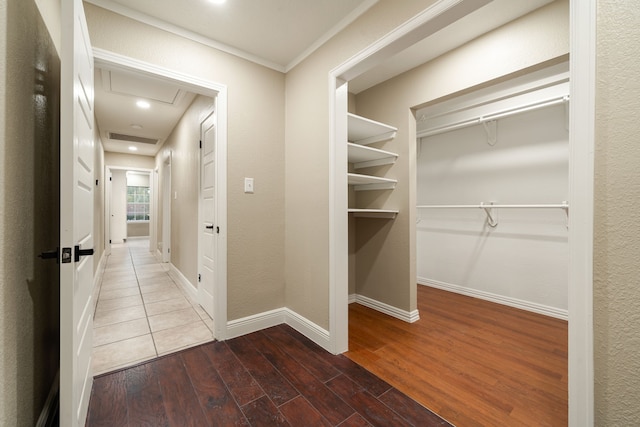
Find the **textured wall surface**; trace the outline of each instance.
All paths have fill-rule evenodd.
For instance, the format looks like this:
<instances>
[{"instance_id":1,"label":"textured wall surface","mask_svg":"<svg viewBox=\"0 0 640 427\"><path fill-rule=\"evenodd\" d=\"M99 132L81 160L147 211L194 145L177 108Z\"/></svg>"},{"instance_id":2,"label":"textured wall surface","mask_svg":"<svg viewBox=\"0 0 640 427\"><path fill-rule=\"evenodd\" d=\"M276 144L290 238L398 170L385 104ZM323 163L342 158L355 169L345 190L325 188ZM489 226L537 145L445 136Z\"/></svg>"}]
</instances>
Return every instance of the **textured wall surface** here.
<instances>
[{"instance_id":1,"label":"textured wall surface","mask_svg":"<svg viewBox=\"0 0 640 427\"><path fill-rule=\"evenodd\" d=\"M58 323L58 269L56 263L37 259L36 254L56 247L59 235L58 226L58 199L57 170L60 64L49 34L32 0L10 0L0 2L0 135L0 426L33 426L41 410L58 368L59 340Z\"/></svg>"},{"instance_id":2,"label":"textured wall surface","mask_svg":"<svg viewBox=\"0 0 640 427\"><path fill-rule=\"evenodd\" d=\"M640 426L640 263L640 146L638 138L640 127L638 117L640 106L640 9L635 1L602 0L598 2L597 35L596 144L595 165L594 292L595 412L596 426Z\"/></svg>"}]
</instances>

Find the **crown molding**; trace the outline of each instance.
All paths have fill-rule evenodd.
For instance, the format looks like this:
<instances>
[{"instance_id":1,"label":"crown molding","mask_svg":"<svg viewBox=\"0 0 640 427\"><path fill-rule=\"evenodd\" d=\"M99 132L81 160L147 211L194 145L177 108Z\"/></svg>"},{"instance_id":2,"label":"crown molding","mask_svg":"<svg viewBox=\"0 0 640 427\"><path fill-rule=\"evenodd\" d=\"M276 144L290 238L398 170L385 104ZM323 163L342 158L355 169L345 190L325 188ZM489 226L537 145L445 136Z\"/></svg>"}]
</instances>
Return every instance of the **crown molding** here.
<instances>
[{"instance_id":1,"label":"crown molding","mask_svg":"<svg viewBox=\"0 0 640 427\"><path fill-rule=\"evenodd\" d=\"M181 27L150 16L109 0L83 0L85 2L134 20L179 36L235 56L280 72L285 72L284 66L225 44Z\"/></svg>"},{"instance_id":2,"label":"crown molding","mask_svg":"<svg viewBox=\"0 0 640 427\"><path fill-rule=\"evenodd\" d=\"M285 67L285 72L288 72L303 61L332 38L343 30L377 3L380 0L367 0L345 17L321 37L318 39Z\"/></svg>"}]
</instances>

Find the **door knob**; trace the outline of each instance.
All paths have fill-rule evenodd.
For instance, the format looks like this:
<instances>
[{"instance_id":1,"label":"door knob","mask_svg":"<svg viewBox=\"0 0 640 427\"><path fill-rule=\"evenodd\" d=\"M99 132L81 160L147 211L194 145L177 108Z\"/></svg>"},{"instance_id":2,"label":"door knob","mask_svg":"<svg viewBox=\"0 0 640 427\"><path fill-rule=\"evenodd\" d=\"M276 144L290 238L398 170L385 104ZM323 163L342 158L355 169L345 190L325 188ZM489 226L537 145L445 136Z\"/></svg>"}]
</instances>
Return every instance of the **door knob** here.
<instances>
[{"instance_id":1,"label":"door knob","mask_svg":"<svg viewBox=\"0 0 640 427\"><path fill-rule=\"evenodd\" d=\"M81 255L82 256L94 255L94 250L93 248L89 249L82 249L77 245L76 244L74 251L74 261L79 263Z\"/></svg>"},{"instance_id":2,"label":"door knob","mask_svg":"<svg viewBox=\"0 0 640 427\"><path fill-rule=\"evenodd\" d=\"M59 250L57 247L55 250L42 252L42 253L38 255L38 257L44 260L45 259L56 259L56 263L59 263Z\"/></svg>"}]
</instances>

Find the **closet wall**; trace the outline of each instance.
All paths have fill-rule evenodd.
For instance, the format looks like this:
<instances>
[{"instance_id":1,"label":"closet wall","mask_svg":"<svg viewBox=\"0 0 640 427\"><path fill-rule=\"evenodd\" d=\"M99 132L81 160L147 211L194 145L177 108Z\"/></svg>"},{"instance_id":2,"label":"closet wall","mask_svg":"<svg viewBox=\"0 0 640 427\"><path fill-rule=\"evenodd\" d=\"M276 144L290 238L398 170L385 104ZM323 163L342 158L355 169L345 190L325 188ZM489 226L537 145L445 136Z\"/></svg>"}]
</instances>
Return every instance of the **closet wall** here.
<instances>
[{"instance_id":1,"label":"closet wall","mask_svg":"<svg viewBox=\"0 0 640 427\"><path fill-rule=\"evenodd\" d=\"M359 115L399 127L397 137L384 148L399 154L399 160L385 171L385 176L399 179L396 188L391 194L376 195L387 200L379 200L387 208L398 208L400 212L394 221L381 224L358 222L355 245L351 248L351 265L355 265L355 292L410 313L416 310L416 216L414 208L417 202L416 173L416 124L413 109L480 87L553 64L566 61L569 50L569 1L556 1L525 16L509 23L423 65L356 95L355 100L355 112ZM372 194L365 197L377 197Z\"/></svg>"},{"instance_id":2,"label":"closet wall","mask_svg":"<svg viewBox=\"0 0 640 427\"><path fill-rule=\"evenodd\" d=\"M567 314L567 214L562 208L493 209L492 214L499 224L490 227L484 210L477 208L419 208L417 230L417 282L457 292L565 318ZM421 139L417 164L417 205L471 205L492 202L503 204L559 204L568 198L568 136L565 105L559 104L497 120L496 143L490 146L484 127L480 124Z\"/></svg>"}]
</instances>

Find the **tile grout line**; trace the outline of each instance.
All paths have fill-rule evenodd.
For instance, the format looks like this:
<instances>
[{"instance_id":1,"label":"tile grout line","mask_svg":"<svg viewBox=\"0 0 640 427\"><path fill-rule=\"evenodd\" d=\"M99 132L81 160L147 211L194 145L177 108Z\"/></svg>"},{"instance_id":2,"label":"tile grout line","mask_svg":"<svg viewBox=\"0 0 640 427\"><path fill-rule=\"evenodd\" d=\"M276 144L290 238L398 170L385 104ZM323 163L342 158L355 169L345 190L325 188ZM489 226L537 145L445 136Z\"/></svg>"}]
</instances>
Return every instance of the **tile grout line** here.
<instances>
[{"instance_id":1,"label":"tile grout line","mask_svg":"<svg viewBox=\"0 0 640 427\"><path fill-rule=\"evenodd\" d=\"M115 279L111 279L109 274L101 279L101 286L105 279L117 284L121 280L120 275L122 270L122 280L129 280L136 288L136 294L140 299L144 317L148 332L134 337L129 337L110 342L106 342L94 349L128 340L145 336L149 334L152 338L153 348L151 359L199 345L209 342L213 338L213 333L199 311L200 307L196 301L191 300L177 284L166 269L161 264L155 256L150 259L145 258L142 250L138 251L133 247L127 245L111 255L104 267L105 275L109 269L114 268ZM190 342L180 347L160 353L156 337L151 327L150 320L150 313L146 306L145 293L142 292L142 280L150 279L151 283L158 275L168 279L170 283L188 303L188 308L194 311L194 321L187 324L175 326L176 327L194 325L206 332L212 336L203 340L199 339L195 342ZM129 362L101 369L100 372L108 372L112 369L118 369L126 367ZM107 328L128 320L124 320L100 326ZM126 296L104 300L100 298L102 302L129 297ZM181 309L176 309L168 312L158 313L157 315L169 314ZM124 269L131 269L131 275L124 273ZM99 296L105 289L101 288L98 292ZM115 304L113 309L107 311L118 310ZM140 275L151 275L147 278ZM145 357L142 361L150 359ZM160 265L160 271L156 270ZM164 328L163 331L172 328ZM142 316L137 319L142 320ZM207 316L206 312L202 312Z\"/></svg>"},{"instance_id":2,"label":"tile grout line","mask_svg":"<svg viewBox=\"0 0 640 427\"><path fill-rule=\"evenodd\" d=\"M142 302L142 306L145 314L145 318L147 322L147 326L149 327L149 333L151 337L153 344L155 353L155 357L159 357L159 354L155 340L154 334L153 334L149 320L149 317L143 295L141 290L140 283L136 266L133 255L132 254L131 247L127 246L128 251L130 256L134 272L138 286L138 291L140 295Z\"/></svg>"}]
</instances>

